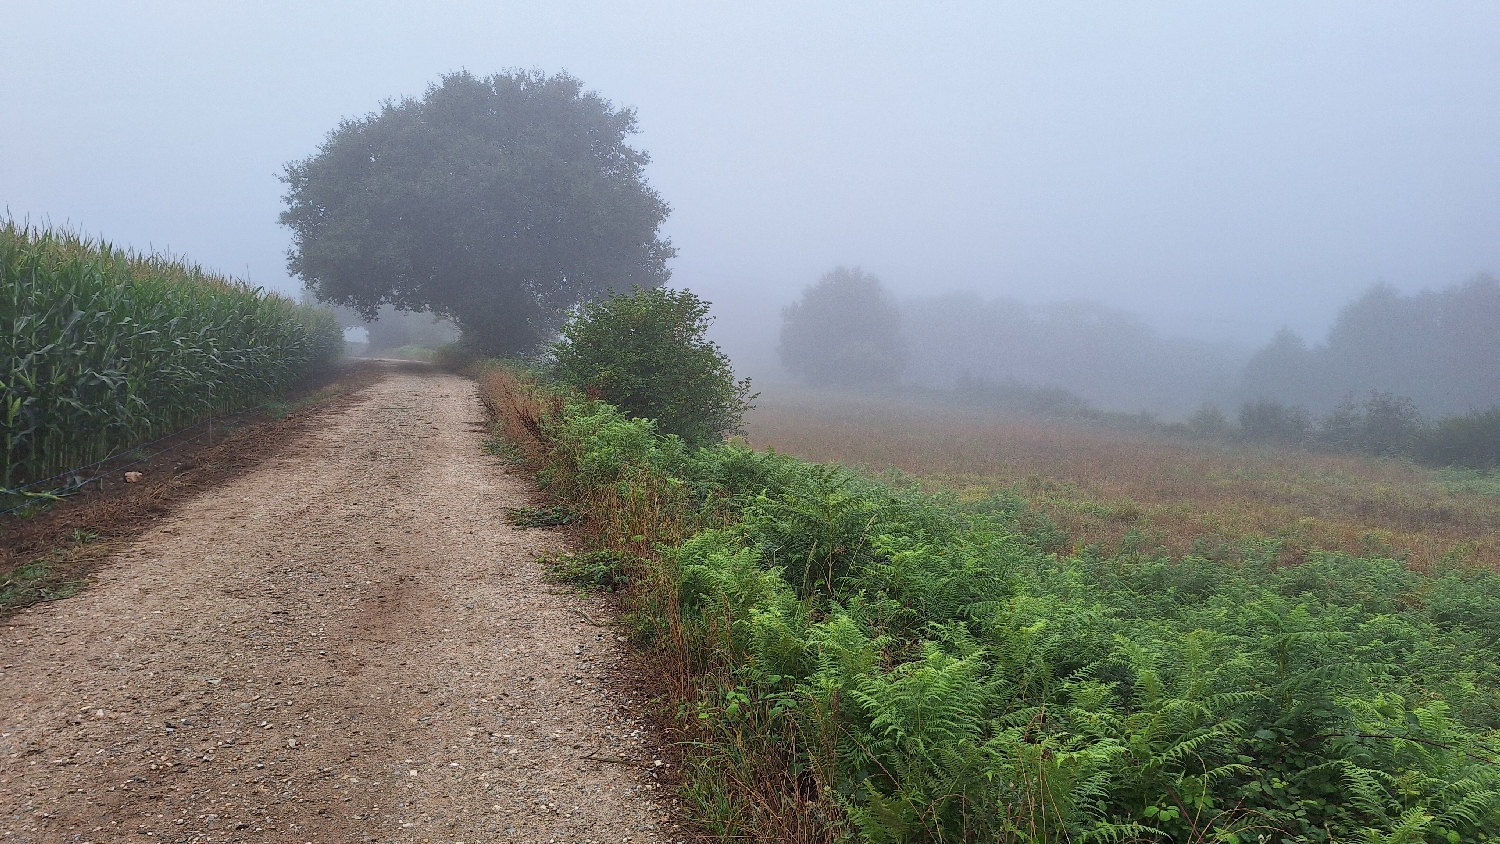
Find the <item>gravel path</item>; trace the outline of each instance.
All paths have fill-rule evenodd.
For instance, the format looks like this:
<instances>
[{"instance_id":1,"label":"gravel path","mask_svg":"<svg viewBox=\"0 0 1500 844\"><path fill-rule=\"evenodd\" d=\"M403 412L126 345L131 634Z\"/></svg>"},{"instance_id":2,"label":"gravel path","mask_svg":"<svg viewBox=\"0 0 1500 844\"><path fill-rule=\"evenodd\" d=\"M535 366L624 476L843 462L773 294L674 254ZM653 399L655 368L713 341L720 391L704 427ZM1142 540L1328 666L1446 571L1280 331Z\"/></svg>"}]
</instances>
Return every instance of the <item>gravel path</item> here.
<instances>
[{"instance_id":1,"label":"gravel path","mask_svg":"<svg viewBox=\"0 0 1500 844\"><path fill-rule=\"evenodd\" d=\"M81 596L17 614L0 625L0 842L181 842L646 842L670 837L655 794L647 727L630 719L627 700L608 690L621 653L612 631L589 623L605 610L542 580L536 556L564 547L557 533L509 527L503 510L528 504L528 487L481 451L483 415L470 381L395 365L389 375L255 471L185 504L118 557Z\"/></svg>"}]
</instances>

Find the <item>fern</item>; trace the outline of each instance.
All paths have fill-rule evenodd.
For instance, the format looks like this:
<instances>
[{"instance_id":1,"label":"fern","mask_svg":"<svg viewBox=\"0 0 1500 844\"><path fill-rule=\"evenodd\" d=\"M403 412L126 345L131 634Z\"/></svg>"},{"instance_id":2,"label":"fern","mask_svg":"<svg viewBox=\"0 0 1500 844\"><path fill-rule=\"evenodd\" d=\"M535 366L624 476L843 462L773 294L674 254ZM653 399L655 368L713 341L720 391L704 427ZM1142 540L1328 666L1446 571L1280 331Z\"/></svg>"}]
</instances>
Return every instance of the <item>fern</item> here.
<instances>
[{"instance_id":1,"label":"fern","mask_svg":"<svg viewBox=\"0 0 1500 844\"><path fill-rule=\"evenodd\" d=\"M543 479L611 549L649 556L631 598L658 627L690 734L691 801L718 834L792 838L781 825L794 815L831 841L845 828L878 842L1369 841L1495 842L1500 832L1500 576L1465 572L1415 574L1393 560L1313 553L1301 567L1277 566L1274 540L1246 548L1242 565L1198 557L1051 553L1066 544L1012 498L965 505L923 494L907 482L728 445L696 450L601 402L529 397L546 409L532 431L550 450Z\"/></svg>"}]
</instances>

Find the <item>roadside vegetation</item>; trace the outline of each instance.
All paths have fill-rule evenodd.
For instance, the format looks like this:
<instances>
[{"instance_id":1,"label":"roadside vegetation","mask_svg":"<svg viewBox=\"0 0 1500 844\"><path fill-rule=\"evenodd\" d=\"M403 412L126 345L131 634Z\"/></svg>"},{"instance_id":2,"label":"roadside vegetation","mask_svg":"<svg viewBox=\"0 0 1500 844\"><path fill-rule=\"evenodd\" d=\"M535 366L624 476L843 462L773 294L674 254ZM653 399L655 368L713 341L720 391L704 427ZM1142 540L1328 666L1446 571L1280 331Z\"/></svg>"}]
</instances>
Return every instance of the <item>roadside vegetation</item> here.
<instances>
[{"instance_id":1,"label":"roadside vegetation","mask_svg":"<svg viewBox=\"0 0 1500 844\"><path fill-rule=\"evenodd\" d=\"M6 221L0 224L0 427L0 508L25 499L9 490L110 457L204 419L276 396L318 367L335 359L343 348L342 329L330 312L305 306L173 258L135 254L65 232Z\"/></svg>"},{"instance_id":2,"label":"roadside vegetation","mask_svg":"<svg viewBox=\"0 0 1500 844\"><path fill-rule=\"evenodd\" d=\"M583 306L563 328L560 340L552 347L549 374L558 383L608 402L633 417L653 419L659 433L677 435L691 447L716 442L737 431L754 398L749 379L735 381L730 360L715 343L707 340L709 304L687 290L636 289L629 294L613 294Z\"/></svg>"},{"instance_id":3,"label":"roadside vegetation","mask_svg":"<svg viewBox=\"0 0 1500 844\"><path fill-rule=\"evenodd\" d=\"M663 691L684 747L681 795L702 830L718 838L799 841L1490 841L1500 831L1500 578L1488 571L1443 563L1418 573L1390 553L1308 549L1289 565L1275 536L1240 537L1231 554L1205 548L1179 554L1147 543L1082 545L1015 489L930 493L905 476L882 477L729 441L696 446L547 373L493 363L478 370L482 392L507 440L593 543L554 572L623 590L634 634L661 659Z\"/></svg>"},{"instance_id":4,"label":"roadside vegetation","mask_svg":"<svg viewBox=\"0 0 1500 844\"><path fill-rule=\"evenodd\" d=\"M957 412L1013 413L1092 426L1054 436L1019 474L1003 442L920 423L882 432L856 417L825 425L820 448L765 433L764 414L752 418L750 437L802 455L732 441L755 397L706 335L707 305L686 292L662 290L675 249L659 233L669 207L643 177L648 156L627 144L636 119L566 75L514 72L482 78L463 73L335 129L315 154L286 168L292 269L318 298L375 318L382 307L436 313L457 325L463 342L434 356L445 364L469 354L528 357L531 367L491 362L473 367L505 441L497 450L532 467L553 502L506 514L517 525L567 525L589 544L549 563L552 577L621 593L630 627L657 664L684 771L679 791L700 831L723 840L919 842L1482 842L1500 838L1500 577L1476 563L1496 561L1492 446L1494 382L1495 281L1412 300L1379 289L1345 311L1326 346L1311 350L1288 333L1259 354L1160 337L1139 318L1084 303L1043 309L963 295L901 303L859 268L831 271L786 310L778 349L785 368L811 386L860 392L875 405L905 394ZM1436 473L1405 462L1415 457L1448 467ZM1187 419L1166 425L1140 407Z\"/></svg>"}]
</instances>

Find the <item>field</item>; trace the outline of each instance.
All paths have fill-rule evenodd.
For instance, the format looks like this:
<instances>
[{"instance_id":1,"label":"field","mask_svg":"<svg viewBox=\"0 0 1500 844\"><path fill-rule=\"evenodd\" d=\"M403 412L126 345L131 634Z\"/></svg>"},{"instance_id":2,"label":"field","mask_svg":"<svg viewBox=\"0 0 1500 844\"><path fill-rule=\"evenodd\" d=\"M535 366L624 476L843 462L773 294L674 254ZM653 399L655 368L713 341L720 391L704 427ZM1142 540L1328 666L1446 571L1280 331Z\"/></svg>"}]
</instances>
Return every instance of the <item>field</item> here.
<instances>
[{"instance_id":1,"label":"field","mask_svg":"<svg viewBox=\"0 0 1500 844\"><path fill-rule=\"evenodd\" d=\"M1500 569L1500 475L1424 468L1404 462L1172 439L1047 423L967 409L948 409L781 388L765 390L746 422L751 444L816 461L898 470L920 479L929 490L951 490L962 499L976 499L1003 489L1013 491L1054 521L1068 538L1069 551L1095 546L1105 553L1163 548L1170 554L1235 555L1250 542L1272 540L1283 563L1301 561L1309 551L1327 550L1400 557L1420 571L1454 561Z\"/></svg>"},{"instance_id":2,"label":"field","mask_svg":"<svg viewBox=\"0 0 1500 844\"><path fill-rule=\"evenodd\" d=\"M0 507L48 494L58 484L76 485L89 468L141 444L276 395L341 352L343 331L330 312L305 306L171 257L138 254L68 233L0 220L0 490Z\"/></svg>"}]
</instances>

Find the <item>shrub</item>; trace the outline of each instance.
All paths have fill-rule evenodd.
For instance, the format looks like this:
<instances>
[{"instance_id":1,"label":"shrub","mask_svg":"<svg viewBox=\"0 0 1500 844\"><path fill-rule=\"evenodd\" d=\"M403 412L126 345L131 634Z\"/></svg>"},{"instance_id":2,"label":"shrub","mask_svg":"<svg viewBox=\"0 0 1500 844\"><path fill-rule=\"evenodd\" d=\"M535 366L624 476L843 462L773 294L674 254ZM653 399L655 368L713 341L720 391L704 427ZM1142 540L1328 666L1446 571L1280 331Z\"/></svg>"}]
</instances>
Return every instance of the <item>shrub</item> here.
<instances>
[{"instance_id":1,"label":"shrub","mask_svg":"<svg viewBox=\"0 0 1500 844\"><path fill-rule=\"evenodd\" d=\"M999 382L990 382L973 378L964 372L957 381L956 389L961 401L970 404L1045 418L1085 421L1103 421L1107 416L1081 397L1061 387L1030 384L1013 379Z\"/></svg>"},{"instance_id":2,"label":"shrub","mask_svg":"<svg viewBox=\"0 0 1500 844\"><path fill-rule=\"evenodd\" d=\"M1227 418L1217 405L1210 403L1204 403L1187 419L1186 426L1192 436L1200 438L1216 438L1225 436L1230 430L1230 425Z\"/></svg>"},{"instance_id":3,"label":"shrub","mask_svg":"<svg viewBox=\"0 0 1500 844\"><path fill-rule=\"evenodd\" d=\"M1474 469L1500 468L1500 406L1482 411L1473 411L1465 415L1449 417L1435 422L1421 436L1415 448L1418 459L1428 464L1458 466Z\"/></svg>"},{"instance_id":4,"label":"shrub","mask_svg":"<svg viewBox=\"0 0 1500 844\"><path fill-rule=\"evenodd\" d=\"M1306 441L1311 431L1311 418L1305 409L1286 405L1270 400L1264 399L1242 405L1239 417L1240 428L1244 437L1253 441L1300 444Z\"/></svg>"},{"instance_id":5,"label":"shrub","mask_svg":"<svg viewBox=\"0 0 1500 844\"><path fill-rule=\"evenodd\" d=\"M743 415L754 398L749 379L735 381L729 358L705 334L710 323L709 304L687 290L635 289L628 295L617 294L584 306L562 329L562 338L553 348L553 375L562 383L609 402L634 417L655 420L657 433L677 435L693 446L714 442L739 429Z\"/></svg>"},{"instance_id":6,"label":"shrub","mask_svg":"<svg viewBox=\"0 0 1500 844\"><path fill-rule=\"evenodd\" d=\"M1361 404L1348 397L1333 411L1320 421L1317 438L1321 444L1337 449L1376 456L1391 457L1409 455L1422 432L1422 416L1412 399L1376 390Z\"/></svg>"}]
</instances>

